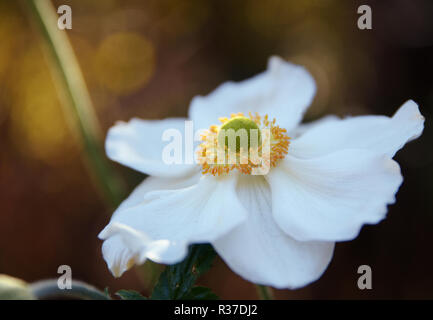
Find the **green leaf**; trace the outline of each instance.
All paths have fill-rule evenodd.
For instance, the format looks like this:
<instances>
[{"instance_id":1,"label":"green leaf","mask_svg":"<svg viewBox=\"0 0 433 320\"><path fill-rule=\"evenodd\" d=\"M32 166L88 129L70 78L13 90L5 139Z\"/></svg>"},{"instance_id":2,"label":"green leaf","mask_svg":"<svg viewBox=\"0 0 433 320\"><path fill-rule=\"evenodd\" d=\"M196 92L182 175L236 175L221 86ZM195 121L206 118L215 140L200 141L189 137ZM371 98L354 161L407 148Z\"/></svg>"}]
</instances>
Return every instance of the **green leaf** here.
<instances>
[{"instance_id":1,"label":"green leaf","mask_svg":"<svg viewBox=\"0 0 433 320\"><path fill-rule=\"evenodd\" d=\"M175 299L188 299L196 280L210 268L214 260L216 254L211 245L205 244L191 246L190 248L188 256L180 263L166 267L154 289L150 299L162 300Z\"/></svg>"},{"instance_id":2,"label":"green leaf","mask_svg":"<svg viewBox=\"0 0 433 320\"><path fill-rule=\"evenodd\" d=\"M133 290L120 290L116 292L116 295L120 297L123 300L147 300L147 298L143 296L138 292Z\"/></svg>"},{"instance_id":3,"label":"green leaf","mask_svg":"<svg viewBox=\"0 0 433 320\"><path fill-rule=\"evenodd\" d=\"M217 300L220 298L214 293L213 293L211 289L206 287L200 286L196 286L192 288L190 292L184 299L191 300Z\"/></svg>"},{"instance_id":4,"label":"green leaf","mask_svg":"<svg viewBox=\"0 0 433 320\"><path fill-rule=\"evenodd\" d=\"M0 300L32 300L36 299L29 288L28 284L22 280L17 278L12 277L4 274L0 274Z\"/></svg>"}]
</instances>

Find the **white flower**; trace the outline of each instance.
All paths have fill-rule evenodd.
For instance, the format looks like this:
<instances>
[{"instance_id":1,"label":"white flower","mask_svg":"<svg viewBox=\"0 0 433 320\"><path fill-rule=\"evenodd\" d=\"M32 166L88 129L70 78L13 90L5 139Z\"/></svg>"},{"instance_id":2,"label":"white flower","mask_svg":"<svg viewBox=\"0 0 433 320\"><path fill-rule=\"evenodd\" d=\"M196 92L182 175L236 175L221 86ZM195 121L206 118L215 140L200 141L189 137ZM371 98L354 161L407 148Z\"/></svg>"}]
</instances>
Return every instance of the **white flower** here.
<instances>
[{"instance_id":1,"label":"white flower","mask_svg":"<svg viewBox=\"0 0 433 320\"><path fill-rule=\"evenodd\" d=\"M356 237L364 224L375 224L385 218L387 205L395 202L395 195L403 179L398 165L392 158L405 143L418 137L422 134L424 119L414 101L407 101L391 118L383 116L362 116L343 119L329 117L308 125L300 125L301 120L315 93L315 82L304 68L272 56L266 71L250 79L238 83L230 82L223 84L206 97L195 97L190 106L189 117L197 128L211 128L208 132L218 132L218 127L212 127L220 117L226 117L233 113L258 113L262 118L250 117L263 128L265 124L264 115L275 118L280 138L274 138L275 147L271 153L272 167L267 175L252 175L240 167L218 169L218 165L200 164L166 165L161 157L164 144L161 139L162 132L169 127L183 130L185 119L170 119L155 121L134 119L127 123L119 123L110 129L106 142L107 155L113 160L149 175L119 207L106 227L99 235L103 242L103 255L113 275L119 276L134 264L141 264L147 259L166 264L176 263L184 259L189 244L209 242L232 270L251 282L282 288L299 288L319 278L332 258L335 241L351 240ZM291 137L290 144L286 143L286 136Z\"/></svg>"}]
</instances>

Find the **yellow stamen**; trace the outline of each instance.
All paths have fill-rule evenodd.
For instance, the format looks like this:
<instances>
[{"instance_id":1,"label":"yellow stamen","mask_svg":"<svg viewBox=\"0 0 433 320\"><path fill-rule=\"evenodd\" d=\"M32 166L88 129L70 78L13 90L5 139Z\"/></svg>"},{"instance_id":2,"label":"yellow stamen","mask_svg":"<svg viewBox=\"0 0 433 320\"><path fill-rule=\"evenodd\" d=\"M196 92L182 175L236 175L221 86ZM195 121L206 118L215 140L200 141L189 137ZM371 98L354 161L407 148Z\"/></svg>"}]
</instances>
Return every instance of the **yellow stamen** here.
<instances>
[{"instance_id":1,"label":"yellow stamen","mask_svg":"<svg viewBox=\"0 0 433 320\"><path fill-rule=\"evenodd\" d=\"M213 125L201 136L202 142L198 151L198 160L202 167L202 174L223 175L229 174L230 171L236 169L243 174L252 174L254 169L259 168L264 165L270 167L275 167L279 161L287 155L290 142L290 138L287 134L287 130L276 125L276 119L269 121L267 114L263 118L258 114L249 113L249 117L244 117L242 112L237 114L231 114L230 118L223 117L219 119L222 124L219 126ZM246 129L248 133L248 146L249 150L245 150L237 145L235 150L230 149L226 141L222 143L218 141L218 135L224 126L235 131L242 129ZM250 143L251 138L250 131L255 128L259 129L258 135L260 143ZM264 132L270 132L266 136Z\"/></svg>"}]
</instances>

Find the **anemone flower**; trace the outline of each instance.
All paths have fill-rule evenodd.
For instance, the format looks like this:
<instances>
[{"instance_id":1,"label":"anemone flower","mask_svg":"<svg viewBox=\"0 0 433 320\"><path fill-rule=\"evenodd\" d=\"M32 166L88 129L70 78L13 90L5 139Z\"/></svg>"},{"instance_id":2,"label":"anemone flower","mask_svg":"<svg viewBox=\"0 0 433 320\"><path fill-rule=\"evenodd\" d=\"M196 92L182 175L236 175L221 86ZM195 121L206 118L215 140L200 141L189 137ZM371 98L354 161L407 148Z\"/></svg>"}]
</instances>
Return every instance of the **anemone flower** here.
<instances>
[{"instance_id":1,"label":"anemone flower","mask_svg":"<svg viewBox=\"0 0 433 320\"><path fill-rule=\"evenodd\" d=\"M388 204L394 204L396 194L403 180L398 163L392 159L397 151L407 142L421 136L424 120L416 103L410 100L403 104L392 117L370 115L344 118L331 116L306 125L300 124L305 111L312 101L316 89L314 80L304 68L284 61L277 57L271 57L266 71L246 81L224 83L207 96L197 96L192 100L189 111L189 118L196 128L205 128L201 143L196 149L198 155L193 163L167 164L162 155L166 143L162 138L168 128L183 131L186 119L144 120L137 119L118 123L109 130L106 142L106 152L110 159L149 175L116 210L111 220L99 236L103 241L103 255L112 273L117 277L135 264L143 264L147 258L157 263L174 264L185 258L189 244L211 243L219 255L233 271L249 281L278 288L298 288L317 280L325 270L332 258L335 242L355 239L364 224L376 224L386 217ZM223 128L238 130L256 128L261 133L268 131L269 152L264 161L270 166L265 174L252 174L258 163L240 161L238 149L232 151L235 155L235 163L213 162L208 156L216 148L213 142Z\"/></svg>"}]
</instances>

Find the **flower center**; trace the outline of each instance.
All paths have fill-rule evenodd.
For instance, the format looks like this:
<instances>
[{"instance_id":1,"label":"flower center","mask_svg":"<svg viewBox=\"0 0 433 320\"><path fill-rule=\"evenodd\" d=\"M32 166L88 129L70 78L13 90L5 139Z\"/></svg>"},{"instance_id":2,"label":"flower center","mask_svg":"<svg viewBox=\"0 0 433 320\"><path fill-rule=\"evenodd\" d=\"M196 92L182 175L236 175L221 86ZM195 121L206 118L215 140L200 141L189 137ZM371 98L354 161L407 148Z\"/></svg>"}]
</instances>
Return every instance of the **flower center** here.
<instances>
[{"instance_id":1,"label":"flower center","mask_svg":"<svg viewBox=\"0 0 433 320\"><path fill-rule=\"evenodd\" d=\"M250 119L243 116L236 116L226 121L219 129L218 132L218 142L223 144L230 150L236 150L236 152L240 152L241 147L249 151L251 147L257 148L261 141L261 135L260 130L256 122Z\"/></svg>"},{"instance_id":2,"label":"flower center","mask_svg":"<svg viewBox=\"0 0 433 320\"><path fill-rule=\"evenodd\" d=\"M202 141L198 151L198 161L202 166L202 174L222 175L226 174L235 169L244 174L266 174L270 168L276 166L279 160L283 159L287 153L289 144L289 138L286 130L276 125L276 120L269 121L267 114L263 117L249 113L249 117L245 117L242 112L237 114L232 114L230 118L220 118L221 125L212 125L202 136Z\"/></svg>"}]
</instances>

